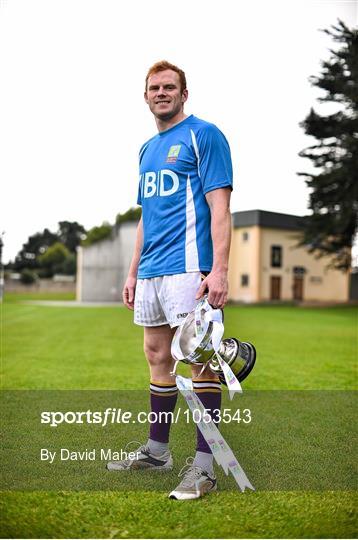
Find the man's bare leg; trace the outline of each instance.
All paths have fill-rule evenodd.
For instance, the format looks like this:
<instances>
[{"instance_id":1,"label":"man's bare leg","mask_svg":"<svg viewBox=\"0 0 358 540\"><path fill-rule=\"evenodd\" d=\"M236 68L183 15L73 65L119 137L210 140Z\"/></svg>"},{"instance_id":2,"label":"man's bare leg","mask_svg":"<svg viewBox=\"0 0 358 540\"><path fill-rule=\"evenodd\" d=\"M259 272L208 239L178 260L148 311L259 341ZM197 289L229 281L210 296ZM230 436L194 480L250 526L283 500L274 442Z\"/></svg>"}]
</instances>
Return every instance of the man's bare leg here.
<instances>
[{"instance_id":1,"label":"man's bare leg","mask_svg":"<svg viewBox=\"0 0 358 540\"><path fill-rule=\"evenodd\" d=\"M175 408L178 392L176 385L175 377L170 374L174 366L174 362L171 356L171 344L175 329L171 329L169 325L154 327L144 327L144 350L150 369L150 392L151 412L155 413L159 416L161 412L173 413ZM161 455L168 450L169 433L171 424L171 419L168 415L167 419L162 419L150 424L149 438L146 446L153 455Z\"/></svg>"},{"instance_id":2,"label":"man's bare leg","mask_svg":"<svg viewBox=\"0 0 358 540\"><path fill-rule=\"evenodd\" d=\"M174 361L171 356L171 343L176 329L171 329L169 325L162 325L164 326L150 327L144 327L144 352L149 365L151 380L164 383L168 383L175 382L174 377L170 375L174 365Z\"/></svg>"},{"instance_id":3,"label":"man's bare leg","mask_svg":"<svg viewBox=\"0 0 358 540\"><path fill-rule=\"evenodd\" d=\"M175 380L170 374L173 368L173 362L170 351L172 338L175 331L170 329L169 325L155 327L144 327L144 350L150 368L151 378L150 391L151 411L157 413L174 411L178 393ZM149 441L138 449L136 459L110 462L106 465L108 470L123 470L130 469L171 470L173 465L171 454L168 447L169 434L171 419L166 418L162 419L158 418L154 423L150 423Z\"/></svg>"},{"instance_id":4,"label":"man's bare leg","mask_svg":"<svg viewBox=\"0 0 358 540\"><path fill-rule=\"evenodd\" d=\"M218 418L218 413L215 411L220 411L221 405L221 385L218 376L207 367L200 375L201 366L192 366L193 389L203 404L205 409L207 409L214 421ZM197 428L197 439L196 452L193 465L199 467L208 473L213 477L213 456L210 449L198 427Z\"/></svg>"}]
</instances>

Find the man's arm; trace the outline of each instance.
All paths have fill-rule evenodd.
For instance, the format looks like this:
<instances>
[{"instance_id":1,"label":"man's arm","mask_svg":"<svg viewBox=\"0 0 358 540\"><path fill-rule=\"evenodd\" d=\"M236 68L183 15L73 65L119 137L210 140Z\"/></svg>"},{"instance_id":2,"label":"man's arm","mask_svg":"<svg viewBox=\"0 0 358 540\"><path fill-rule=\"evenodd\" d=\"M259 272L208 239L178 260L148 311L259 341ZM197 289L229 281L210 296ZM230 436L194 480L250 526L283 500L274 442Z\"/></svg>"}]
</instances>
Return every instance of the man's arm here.
<instances>
[{"instance_id":1,"label":"man's arm","mask_svg":"<svg viewBox=\"0 0 358 540\"><path fill-rule=\"evenodd\" d=\"M219 188L207 193L206 197L211 213L211 231L213 246L213 266L211 271L203 281L198 291L196 298L200 299L208 288L208 300L211 305L216 308L223 308L227 301L228 291L228 267L231 236L231 219L230 206L231 188Z\"/></svg>"},{"instance_id":2,"label":"man's arm","mask_svg":"<svg viewBox=\"0 0 358 540\"><path fill-rule=\"evenodd\" d=\"M122 294L123 302L127 308L134 310L134 303L135 291L137 280L137 274L143 242L143 234L142 217L139 222L137 227L135 247L134 252L128 274L123 290Z\"/></svg>"}]
</instances>

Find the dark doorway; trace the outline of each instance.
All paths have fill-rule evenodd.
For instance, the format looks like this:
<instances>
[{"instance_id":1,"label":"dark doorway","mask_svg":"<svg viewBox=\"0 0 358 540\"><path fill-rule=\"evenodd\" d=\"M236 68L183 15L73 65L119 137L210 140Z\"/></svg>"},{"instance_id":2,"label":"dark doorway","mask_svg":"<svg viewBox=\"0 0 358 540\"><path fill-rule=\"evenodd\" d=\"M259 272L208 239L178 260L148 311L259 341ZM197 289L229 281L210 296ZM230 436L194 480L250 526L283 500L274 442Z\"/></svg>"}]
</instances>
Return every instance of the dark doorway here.
<instances>
[{"instance_id":1,"label":"dark doorway","mask_svg":"<svg viewBox=\"0 0 358 540\"><path fill-rule=\"evenodd\" d=\"M303 276L301 275L294 275L293 282L293 299L298 301L302 301L303 299Z\"/></svg>"},{"instance_id":2,"label":"dark doorway","mask_svg":"<svg viewBox=\"0 0 358 540\"><path fill-rule=\"evenodd\" d=\"M270 296L271 300L280 300L281 298L281 277L279 276L271 276L270 281Z\"/></svg>"}]
</instances>

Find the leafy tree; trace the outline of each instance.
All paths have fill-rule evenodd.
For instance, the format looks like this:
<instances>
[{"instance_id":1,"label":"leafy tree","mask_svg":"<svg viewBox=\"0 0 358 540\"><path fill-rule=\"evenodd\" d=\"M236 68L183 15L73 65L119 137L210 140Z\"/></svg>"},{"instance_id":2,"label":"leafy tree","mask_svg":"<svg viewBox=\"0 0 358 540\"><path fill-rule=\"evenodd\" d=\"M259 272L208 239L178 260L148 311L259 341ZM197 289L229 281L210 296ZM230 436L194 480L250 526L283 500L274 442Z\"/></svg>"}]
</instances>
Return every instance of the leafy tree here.
<instances>
[{"instance_id":1,"label":"leafy tree","mask_svg":"<svg viewBox=\"0 0 358 540\"><path fill-rule=\"evenodd\" d=\"M69 255L64 261L61 267L61 271L59 273L66 275L76 275L77 262L77 258L75 254L71 253Z\"/></svg>"},{"instance_id":2,"label":"leafy tree","mask_svg":"<svg viewBox=\"0 0 358 540\"><path fill-rule=\"evenodd\" d=\"M70 255L70 252L66 246L60 242L56 242L56 243L49 247L46 252L42 255L38 257L38 259L41 269L42 269L41 274L42 277L52 277L56 273L62 273L63 265Z\"/></svg>"},{"instance_id":3,"label":"leafy tree","mask_svg":"<svg viewBox=\"0 0 358 540\"><path fill-rule=\"evenodd\" d=\"M29 237L29 238L15 258L13 269L16 271L20 271L25 268L36 269L40 267L38 257L45 253L47 249L59 240L57 234L52 233L47 227L42 233L37 233Z\"/></svg>"},{"instance_id":4,"label":"leafy tree","mask_svg":"<svg viewBox=\"0 0 358 540\"><path fill-rule=\"evenodd\" d=\"M141 216L141 207L139 206L135 208L131 208L123 214L117 214L116 219L116 225L118 225L125 222L132 221L139 221L139 220Z\"/></svg>"},{"instance_id":5,"label":"leafy tree","mask_svg":"<svg viewBox=\"0 0 358 540\"><path fill-rule=\"evenodd\" d=\"M351 263L351 249L357 227L358 193L358 29L349 29L340 19L336 26L332 26L330 30L323 30L342 46L337 51L331 50L330 60L323 61L321 74L310 78L311 84L324 91L324 96L319 98L319 102L330 102L339 105L339 111L325 116L319 114L312 108L305 120L300 124L307 134L316 138L317 143L301 151L299 155L310 159L317 172L313 174L297 173L306 178L306 183L311 190L310 195L309 207L312 211L312 215L307 216L304 221L304 235L301 244L308 245L308 249L319 256L331 255L333 267L348 271Z\"/></svg>"},{"instance_id":6,"label":"leafy tree","mask_svg":"<svg viewBox=\"0 0 358 540\"><path fill-rule=\"evenodd\" d=\"M85 228L76 221L74 222L64 221L60 221L58 230L57 235L59 239L68 249L71 253L75 253L77 247L86 236L86 232Z\"/></svg>"},{"instance_id":7,"label":"leafy tree","mask_svg":"<svg viewBox=\"0 0 358 540\"><path fill-rule=\"evenodd\" d=\"M111 236L112 232L112 227L109 223L105 222L100 226L96 226L89 230L85 239L80 244L84 246L88 246L107 238Z\"/></svg>"},{"instance_id":8,"label":"leafy tree","mask_svg":"<svg viewBox=\"0 0 358 540\"><path fill-rule=\"evenodd\" d=\"M41 257L47 252L48 248L59 242L67 248L69 252L75 254L77 247L85 236L86 232L85 228L77 222L61 221L58 224L58 230L55 234L46 228L41 232L31 235L23 246L20 252L16 255L14 263L7 264L7 267L19 272L24 268L28 268L34 270L39 270L39 274L43 277L49 277L49 266L44 266ZM74 266L72 257L67 264L65 273L68 273L71 266L73 271L71 273L75 273Z\"/></svg>"}]
</instances>

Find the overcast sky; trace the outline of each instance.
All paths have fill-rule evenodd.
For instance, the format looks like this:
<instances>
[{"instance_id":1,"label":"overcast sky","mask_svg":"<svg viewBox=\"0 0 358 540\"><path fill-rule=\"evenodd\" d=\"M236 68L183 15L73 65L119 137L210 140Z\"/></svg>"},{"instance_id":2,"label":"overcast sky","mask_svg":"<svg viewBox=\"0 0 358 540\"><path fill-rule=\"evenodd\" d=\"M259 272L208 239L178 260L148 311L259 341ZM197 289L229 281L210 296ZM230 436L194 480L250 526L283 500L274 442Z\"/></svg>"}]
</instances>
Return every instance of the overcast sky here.
<instances>
[{"instance_id":1,"label":"overcast sky","mask_svg":"<svg viewBox=\"0 0 358 540\"><path fill-rule=\"evenodd\" d=\"M138 176L137 159L139 146L156 132L155 123L143 100L144 78L149 66L163 58L179 65L187 74L189 97L185 111L216 124L227 135L232 151L235 187L232 198L231 211L259 209L302 215L307 212L308 193L304 181L295 172L311 169L309 161L298 157L298 151L312 143L299 126L319 94L308 82L308 77L320 72L320 61L329 57L328 47L333 46L331 39L319 30L328 27L340 18L350 26L357 25L357 1L292 0L288 1L192 0L159 3L142 0L60 0L0 0L0 175L1 181L0 232L5 231L3 261L12 260L29 236L47 227L55 231L59 220L77 221L88 228L106 221L113 223L117 214L136 204Z\"/></svg>"}]
</instances>

